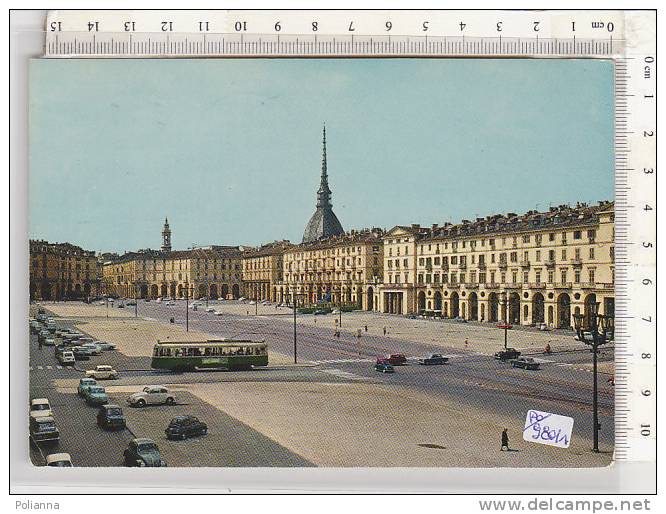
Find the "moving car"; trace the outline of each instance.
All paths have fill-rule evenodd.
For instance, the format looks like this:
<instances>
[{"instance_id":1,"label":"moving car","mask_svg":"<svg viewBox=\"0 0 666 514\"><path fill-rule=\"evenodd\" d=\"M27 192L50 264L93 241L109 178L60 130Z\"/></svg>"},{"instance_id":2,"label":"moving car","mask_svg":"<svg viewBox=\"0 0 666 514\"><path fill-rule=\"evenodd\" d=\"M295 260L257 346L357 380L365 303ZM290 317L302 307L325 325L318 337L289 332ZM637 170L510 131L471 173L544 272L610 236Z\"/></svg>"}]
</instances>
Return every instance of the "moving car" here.
<instances>
[{"instance_id":1,"label":"moving car","mask_svg":"<svg viewBox=\"0 0 666 514\"><path fill-rule=\"evenodd\" d=\"M145 386L142 391L130 395L127 401L130 406L142 407L146 405L160 405L164 404L169 405L175 404L176 400L174 395L164 386Z\"/></svg>"},{"instance_id":2,"label":"moving car","mask_svg":"<svg viewBox=\"0 0 666 514\"><path fill-rule=\"evenodd\" d=\"M85 389L82 395L88 405L95 406L103 405L108 403L108 396L106 392L104 387L96 385L89 387Z\"/></svg>"},{"instance_id":3,"label":"moving car","mask_svg":"<svg viewBox=\"0 0 666 514\"><path fill-rule=\"evenodd\" d=\"M73 467L70 454L66 453L58 453L54 454L51 454L46 457L46 466L51 467Z\"/></svg>"},{"instance_id":4,"label":"moving car","mask_svg":"<svg viewBox=\"0 0 666 514\"><path fill-rule=\"evenodd\" d=\"M41 443L50 444L55 444L59 442L60 436L53 417L47 416L48 417L30 418L30 437L33 442L37 444Z\"/></svg>"},{"instance_id":5,"label":"moving car","mask_svg":"<svg viewBox=\"0 0 666 514\"><path fill-rule=\"evenodd\" d=\"M179 439L183 440L193 436L204 435L207 433L207 425L199 420L195 417L190 415L181 415L172 419L165 431L167 439Z\"/></svg>"},{"instance_id":6,"label":"moving car","mask_svg":"<svg viewBox=\"0 0 666 514\"><path fill-rule=\"evenodd\" d=\"M507 348L506 350L502 350L494 354L494 358L503 361L514 359L517 359L522 353L514 348Z\"/></svg>"},{"instance_id":7,"label":"moving car","mask_svg":"<svg viewBox=\"0 0 666 514\"><path fill-rule=\"evenodd\" d=\"M93 378L97 380L114 379L118 379L118 372L113 369L111 365L98 365L92 370L87 370L85 373L87 377Z\"/></svg>"},{"instance_id":8,"label":"moving car","mask_svg":"<svg viewBox=\"0 0 666 514\"><path fill-rule=\"evenodd\" d=\"M449 358L436 353L433 353L423 359L419 359L419 364L424 365L440 365L444 364L448 362Z\"/></svg>"},{"instance_id":9,"label":"moving car","mask_svg":"<svg viewBox=\"0 0 666 514\"><path fill-rule=\"evenodd\" d=\"M29 413L31 418L53 417L53 413L48 399L44 398L37 398L30 401L30 409Z\"/></svg>"},{"instance_id":10,"label":"moving car","mask_svg":"<svg viewBox=\"0 0 666 514\"><path fill-rule=\"evenodd\" d=\"M390 354L385 357L379 357L377 362L382 361L394 366L399 365L403 365L407 363L407 359L404 354L397 353L393 354Z\"/></svg>"},{"instance_id":11,"label":"moving car","mask_svg":"<svg viewBox=\"0 0 666 514\"><path fill-rule=\"evenodd\" d=\"M390 364L386 362L382 361L378 361L374 366L374 370L379 372L386 373L394 373L395 371L394 367Z\"/></svg>"},{"instance_id":12,"label":"moving car","mask_svg":"<svg viewBox=\"0 0 666 514\"><path fill-rule=\"evenodd\" d=\"M115 404L107 404L100 407L97 414L97 422L98 426L104 429L126 428L126 419L120 406Z\"/></svg>"},{"instance_id":13,"label":"moving car","mask_svg":"<svg viewBox=\"0 0 666 514\"><path fill-rule=\"evenodd\" d=\"M79 396L84 396L85 391L89 388L97 385L97 381L93 378L81 378L79 381L79 386L78 384L77 392Z\"/></svg>"},{"instance_id":14,"label":"moving car","mask_svg":"<svg viewBox=\"0 0 666 514\"><path fill-rule=\"evenodd\" d=\"M161 457L158 447L153 440L146 438L135 438L130 441L128 447L124 452L124 462L126 466L143 467L166 467L166 463Z\"/></svg>"},{"instance_id":15,"label":"moving car","mask_svg":"<svg viewBox=\"0 0 666 514\"><path fill-rule=\"evenodd\" d=\"M73 352L65 350L58 353L57 357L60 364L64 366L71 366L75 365L75 357Z\"/></svg>"},{"instance_id":16,"label":"moving car","mask_svg":"<svg viewBox=\"0 0 666 514\"><path fill-rule=\"evenodd\" d=\"M512 367L516 368L520 368L530 370L538 370L541 365L532 358L522 356L524 357L519 357L511 360Z\"/></svg>"}]
</instances>

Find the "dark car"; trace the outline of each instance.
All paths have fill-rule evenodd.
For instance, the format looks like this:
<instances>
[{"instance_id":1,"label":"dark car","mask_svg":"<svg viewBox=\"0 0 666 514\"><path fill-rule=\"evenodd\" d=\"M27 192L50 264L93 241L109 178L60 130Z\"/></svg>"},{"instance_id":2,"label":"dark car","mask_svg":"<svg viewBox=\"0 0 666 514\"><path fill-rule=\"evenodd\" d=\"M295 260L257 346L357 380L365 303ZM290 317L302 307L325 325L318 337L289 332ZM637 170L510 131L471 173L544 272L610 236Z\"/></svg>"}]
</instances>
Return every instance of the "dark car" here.
<instances>
[{"instance_id":1,"label":"dark car","mask_svg":"<svg viewBox=\"0 0 666 514\"><path fill-rule=\"evenodd\" d=\"M449 358L441 355L441 354L434 353L429 355L429 356L419 360L419 364L424 365L442 365L448 362Z\"/></svg>"},{"instance_id":2,"label":"dark car","mask_svg":"<svg viewBox=\"0 0 666 514\"><path fill-rule=\"evenodd\" d=\"M507 348L506 350L502 350L494 354L495 359L503 361L514 359L518 358L522 353L514 348Z\"/></svg>"},{"instance_id":3,"label":"dark car","mask_svg":"<svg viewBox=\"0 0 666 514\"><path fill-rule=\"evenodd\" d=\"M153 440L146 438L137 438L131 440L127 448L124 452L124 465L134 467L166 467L166 463L161 457L158 446Z\"/></svg>"},{"instance_id":4,"label":"dark car","mask_svg":"<svg viewBox=\"0 0 666 514\"><path fill-rule=\"evenodd\" d=\"M407 363L407 359L405 355L398 353L394 353L396 354L391 354L384 357L379 357L377 360L378 364L381 361L389 364L393 366L399 365L403 365Z\"/></svg>"},{"instance_id":5,"label":"dark car","mask_svg":"<svg viewBox=\"0 0 666 514\"><path fill-rule=\"evenodd\" d=\"M107 429L126 428L126 419L120 406L113 404L108 404L100 407L97 414L97 424L102 428Z\"/></svg>"},{"instance_id":6,"label":"dark car","mask_svg":"<svg viewBox=\"0 0 666 514\"><path fill-rule=\"evenodd\" d=\"M536 370L540 368L540 364L532 358L528 357L519 357L511 360L512 367L516 368L520 368L528 370Z\"/></svg>"},{"instance_id":7,"label":"dark car","mask_svg":"<svg viewBox=\"0 0 666 514\"><path fill-rule=\"evenodd\" d=\"M37 444L56 444L59 442L60 436L59 432L56 426L54 418L50 416L44 417L30 417L30 437L33 442Z\"/></svg>"},{"instance_id":8,"label":"dark car","mask_svg":"<svg viewBox=\"0 0 666 514\"><path fill-rule=\"evenodd\" d=\"M128 306L136 306L136 302L134 301L130 301L125 304Z\"/></svg>"},{"instance_id":9,"label":"dark car","mask_svg":"<svg viewBox=\"0 0 666 514\"><path fill-rule=\"evenodd\" d=\"M395 371L394 367L390 364L387 362L383 361L379 361L374 365L374 370L379 372L386 373L394 373Z\"/></svg>"},{"instance_id":10,"label":"dark car","mask_svg":"<svg viewBox=\"0 0 666 514\"><path fill-rule=\"evenodd\" d=\"M319 309L314 311L314 315L326 315L330 312L324 309Z\"/></svg>"},{"instance_id":11,"label":"dark car","mask_svg":"<svg viewBox=\"0 0 666 514\"><path fill-rule=\"evenodd\" d=\"M186 415L173 418L168 426L165 430L165 433L168 439L181 439L183 440L193 436L204 435L207 433L207 425L193 416Z\"/></svg>"}]
</instances>

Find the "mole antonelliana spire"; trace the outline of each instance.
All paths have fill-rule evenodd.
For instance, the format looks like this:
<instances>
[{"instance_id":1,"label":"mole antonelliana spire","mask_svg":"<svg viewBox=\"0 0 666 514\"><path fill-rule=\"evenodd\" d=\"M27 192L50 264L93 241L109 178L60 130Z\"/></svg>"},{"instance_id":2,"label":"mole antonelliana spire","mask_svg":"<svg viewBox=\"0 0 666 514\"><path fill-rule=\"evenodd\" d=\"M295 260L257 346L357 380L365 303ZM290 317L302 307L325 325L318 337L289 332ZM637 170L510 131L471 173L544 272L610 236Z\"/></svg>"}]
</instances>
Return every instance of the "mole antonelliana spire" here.
<instances>
[{"instance_id":1,"label":"mole antonelliana spire","mask_svg":"<svg viewBox=\"0 0 666 514\"><path fill-rule=\"evenodd\" d=\"M331 198L331 191L328 184L327 162L326 139L326 129L324 124L323 133L323 144L321 170L320 184L317 194L316 210L307 224L304 232L303 239L304 243L343 234L344 230L340 222L332 209Z\"/></svg>"}]
</instances>

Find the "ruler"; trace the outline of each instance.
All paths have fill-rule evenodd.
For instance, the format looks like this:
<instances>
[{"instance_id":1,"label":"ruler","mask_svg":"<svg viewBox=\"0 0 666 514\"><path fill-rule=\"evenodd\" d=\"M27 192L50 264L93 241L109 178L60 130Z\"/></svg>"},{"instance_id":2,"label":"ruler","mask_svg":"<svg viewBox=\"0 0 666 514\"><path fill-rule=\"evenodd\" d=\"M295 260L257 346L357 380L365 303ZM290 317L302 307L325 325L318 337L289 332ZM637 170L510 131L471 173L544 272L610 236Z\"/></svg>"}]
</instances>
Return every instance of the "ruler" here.
<instances>
[{"instance_id":1,"label":"ruler","mask_svg":"<svg viewBox=\"0 0 666 514\"><path fill-rule=\"evenodd\" d=\"M616 288L615 347L616 369L615 457L617 461L654 461L656 457L656 21L655 11L240 11L54 11L48 14L45 29L45 58L246 57L475 57L606 58L615 62L615 260Z\"/></svg>"}]
</instances>

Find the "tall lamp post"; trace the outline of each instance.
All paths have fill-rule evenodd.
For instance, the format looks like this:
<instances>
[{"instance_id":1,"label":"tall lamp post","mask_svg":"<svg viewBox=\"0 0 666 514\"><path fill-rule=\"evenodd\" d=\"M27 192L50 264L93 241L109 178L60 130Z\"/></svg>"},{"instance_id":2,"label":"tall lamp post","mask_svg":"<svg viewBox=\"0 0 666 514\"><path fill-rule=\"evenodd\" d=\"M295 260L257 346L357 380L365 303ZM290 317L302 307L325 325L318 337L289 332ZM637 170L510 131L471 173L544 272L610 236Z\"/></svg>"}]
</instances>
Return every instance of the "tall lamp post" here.
<instances>
[{"instance_id":1,"label":"tall lamp post","mask_svg":"<svg viewBox=\"0 0 666 514\"><path fill-rule=\"evenodd\" d=\"M612 337L614 329L614 317L609 315L602 315L598 313L600 304L597 302L590 304L589 312L585 314L574 314L573 317L578 340L590 346L593 354L593 452L599 452L599 433L601 426L598 420L598 357L599 347L607 343L610 337Z\"/></svg>"},{"instance_id":2,"label":"tall lamp post","mask_svg":"<svg viewBox=\"0 0 666 514\"><path fill-rule=\"evenodd\" d=\"M305 293L299 293L291 292L292 299L293 315L293 338L294 360L294 364L298 363L297 362L297 298L301 296L305 296Z\"/></svg>"},{"instance_id":3,"label":"tall lamp post","mask_svg":"<svg viewBox=\"0 0 666 514\"><path fill-rule=\"evenodd\" d=\"M186 331L189 332L189 300L190 286L188 282L185 283L185 287L186 311ZM192 284L192 289L193 291L194 287Z\"/></svg>"}]
</instances>

